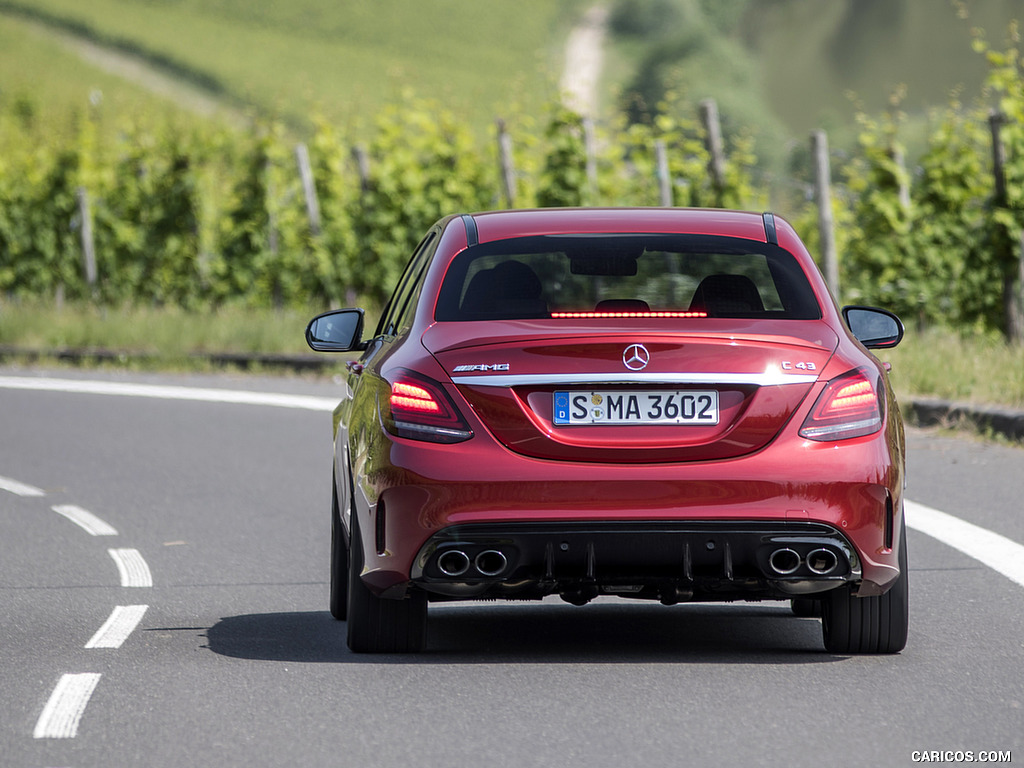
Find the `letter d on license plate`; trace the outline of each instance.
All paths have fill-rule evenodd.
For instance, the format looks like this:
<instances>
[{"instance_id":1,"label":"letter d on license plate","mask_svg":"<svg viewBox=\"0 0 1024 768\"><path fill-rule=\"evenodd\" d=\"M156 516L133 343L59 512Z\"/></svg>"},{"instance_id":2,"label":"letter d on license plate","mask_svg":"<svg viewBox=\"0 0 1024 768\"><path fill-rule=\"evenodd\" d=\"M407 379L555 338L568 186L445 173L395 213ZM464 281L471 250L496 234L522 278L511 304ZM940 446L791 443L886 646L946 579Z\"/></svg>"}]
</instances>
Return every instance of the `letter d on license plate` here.
<instances>
[{"instance_id":1,"label":"letter d on license plate","mask_svg":"<svg viewBox=\"0 0 1024 768\"><path fill-rule=\"evenodd\" d=\"M719 424L719 403L718 392L714 390L700 391L641 390L623 391L558 391L553 394L553 424L558 425L713 425Z\"/></svg>"}]
</instances>

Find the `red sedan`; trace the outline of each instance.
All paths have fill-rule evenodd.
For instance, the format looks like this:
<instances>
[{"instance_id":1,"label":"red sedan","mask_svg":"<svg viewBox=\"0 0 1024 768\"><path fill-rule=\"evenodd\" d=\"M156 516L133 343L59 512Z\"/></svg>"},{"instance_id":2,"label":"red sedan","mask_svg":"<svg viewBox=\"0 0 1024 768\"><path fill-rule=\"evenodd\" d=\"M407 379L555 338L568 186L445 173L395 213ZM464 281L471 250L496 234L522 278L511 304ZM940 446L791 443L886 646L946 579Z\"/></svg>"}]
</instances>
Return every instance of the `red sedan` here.
<instances>
[{"instance_id":1,"label":"red sedan","mask_svg":"<svg viewBox=\"0 0 1024 768\"><path fill-rule=\"evenodd\" d=\"M347 623L349 648L358 652L409 652L425 647L428 602L483 599L534 600L554 595L579 606L599 596L657 600L667 605L688 601L788 600L799 613L822 616L824 646L833 653L895 653L905 647L908 625L907 557L903 518L904 434L886 368L867 349L896 346L903 325L889 312L861 306L838 309L806 248L788 222L771 214L716 210L652 209L551 209L448 216L433 226L416 249L375 330L364 339L362 309L340 309L315 317L306 339L315 351L362 353L350 364L345 396L335 412L334 508L332 516L331 613Z\"/></svg>"}]
</instances>

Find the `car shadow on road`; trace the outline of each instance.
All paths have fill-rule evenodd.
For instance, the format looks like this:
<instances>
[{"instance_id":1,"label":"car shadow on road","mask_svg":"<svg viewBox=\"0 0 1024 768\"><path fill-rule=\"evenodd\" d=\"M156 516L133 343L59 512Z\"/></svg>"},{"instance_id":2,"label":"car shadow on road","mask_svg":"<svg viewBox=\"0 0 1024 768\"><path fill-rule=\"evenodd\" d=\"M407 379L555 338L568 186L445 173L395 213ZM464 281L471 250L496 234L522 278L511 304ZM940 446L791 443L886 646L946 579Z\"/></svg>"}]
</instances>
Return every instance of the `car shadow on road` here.
<instances>
[{"instance_id":1,"label":"car shadow on road","mask_svg":"<svg viewBox=\"0 0 1024 768\"><path fill-rule=\"evenodd\" d=\"M472 664L477 663L732 663L800 664L833 662L845 658L824 653L819 620L798 618L783 606L698 604L668 608L659 605L595 604L581 608L547 603L503 605L464 604L431 606L427 650L413 655L359 655L350 653L345 644L345 623L334 620L327 612L252 614L223 618L207 632L208 648L219 655L258 660L316 663Z\"/></svg>"}]
</instances>

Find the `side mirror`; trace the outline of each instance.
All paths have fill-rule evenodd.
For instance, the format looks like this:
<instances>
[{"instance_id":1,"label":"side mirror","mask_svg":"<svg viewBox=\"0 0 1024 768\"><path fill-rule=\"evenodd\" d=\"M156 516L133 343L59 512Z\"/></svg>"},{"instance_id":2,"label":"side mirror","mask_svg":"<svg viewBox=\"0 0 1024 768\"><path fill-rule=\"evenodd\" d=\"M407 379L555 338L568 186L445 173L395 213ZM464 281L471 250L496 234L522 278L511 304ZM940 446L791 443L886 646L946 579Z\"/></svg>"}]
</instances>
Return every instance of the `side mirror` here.
<instances>
[{"instance_id":1,"label":"side mirror","mask_svg":"<svg viewBox=\"0 0 1024 768\"><path fill-rule=\"evenodd\" d=\"M305 339L310 348L319 352L344 352L363 348L361 338L364 316L364 309L339 309L321 314L312 319L306 328Z\"/></svg>"},{"instance_id":2,"label":"side mirror","mask_svg":"<svg viewBox=\"0 0 1024 768\"><path fill-rule=\"evenodd\" d=\"M904 336L904 328L902 323L896 315L888 311L872 307L860 306L847 306L842 309L842 313L847 325L857 340L870 349L881 349L892 348L898 345Z\"/></svg>"}]
</instances>

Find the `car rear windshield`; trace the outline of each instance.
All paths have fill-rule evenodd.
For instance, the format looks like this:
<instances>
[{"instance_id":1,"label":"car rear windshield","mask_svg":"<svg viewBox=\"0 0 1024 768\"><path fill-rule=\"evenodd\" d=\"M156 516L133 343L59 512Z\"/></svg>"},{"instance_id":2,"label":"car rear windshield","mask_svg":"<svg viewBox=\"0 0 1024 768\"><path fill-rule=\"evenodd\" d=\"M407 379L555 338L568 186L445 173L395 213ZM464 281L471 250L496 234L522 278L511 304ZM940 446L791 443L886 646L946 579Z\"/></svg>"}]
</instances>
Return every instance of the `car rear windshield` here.
<instances>
[{"instance_id":1,"label":"car rear windshield","mask_svg":"<svg viewBox=\"0 0 1024 768\"><path fill-rule=\"evenodd\" d=\"M665 318L747 318L820 319L821 310L806 276L793 256L777 246L733 238L661 234L655 235L590 235L525 237L482 244L466 249L451 262L442 285L435 314L436 321L650 317Z\"/></svg>"}]
</instances>

